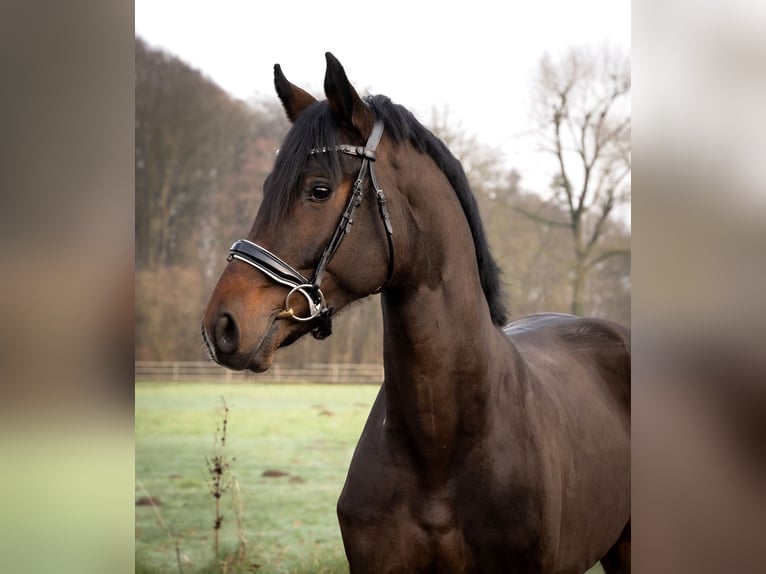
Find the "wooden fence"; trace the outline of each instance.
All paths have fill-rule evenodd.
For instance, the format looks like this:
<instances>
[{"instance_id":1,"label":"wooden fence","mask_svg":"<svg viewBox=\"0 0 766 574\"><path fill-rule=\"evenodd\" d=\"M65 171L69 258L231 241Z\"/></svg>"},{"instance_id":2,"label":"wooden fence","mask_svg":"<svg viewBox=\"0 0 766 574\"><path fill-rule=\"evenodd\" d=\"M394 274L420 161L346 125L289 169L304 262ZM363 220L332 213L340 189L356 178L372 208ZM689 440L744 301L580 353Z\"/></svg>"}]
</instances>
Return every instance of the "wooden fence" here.
<instances>
[{"instance_id":1,"label":"wooden fence","mask_svg":"<svg viewBox=\"0 0 766 574\"><path fill-rule=\"evenodd\" d=\"M161 381L166 382L250 382L301 383L358 384L381 384L383 380L383 366L379 364L308 364L298 368L274 365L264 373L254 374L250 372L235 372L208 361L194 362L170 361L135 361L135 382Z\"/></svg>"}]
</instances>

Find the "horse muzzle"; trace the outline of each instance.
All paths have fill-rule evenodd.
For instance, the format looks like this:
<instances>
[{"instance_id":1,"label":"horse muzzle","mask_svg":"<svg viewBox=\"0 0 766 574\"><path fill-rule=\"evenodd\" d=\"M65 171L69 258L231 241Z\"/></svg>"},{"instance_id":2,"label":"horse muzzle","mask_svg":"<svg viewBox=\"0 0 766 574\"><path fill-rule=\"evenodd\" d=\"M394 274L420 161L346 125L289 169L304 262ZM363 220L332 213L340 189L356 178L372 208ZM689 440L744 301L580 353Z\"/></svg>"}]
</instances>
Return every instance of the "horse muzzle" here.
<instances>
[{"instance_id":1,"label":"horse muzzle","mask_svg":"<svg viewBox=\"0 0 766 574\"><path fill-rule=\"evenodd\" d=\"M285 294L290 292L258 273L256 277L250 268L237 262L227 267L212 294L202 318L202 338L211 358L223 366L236 370L248 369L257 372L263 371L270 366L277 348L284 346L317 327L315 322L293 320L293 316L304 318L312 314L313 309L303 295L297 290L286 298L291 308L284 309Z\"/></svg>"}]
</instances>

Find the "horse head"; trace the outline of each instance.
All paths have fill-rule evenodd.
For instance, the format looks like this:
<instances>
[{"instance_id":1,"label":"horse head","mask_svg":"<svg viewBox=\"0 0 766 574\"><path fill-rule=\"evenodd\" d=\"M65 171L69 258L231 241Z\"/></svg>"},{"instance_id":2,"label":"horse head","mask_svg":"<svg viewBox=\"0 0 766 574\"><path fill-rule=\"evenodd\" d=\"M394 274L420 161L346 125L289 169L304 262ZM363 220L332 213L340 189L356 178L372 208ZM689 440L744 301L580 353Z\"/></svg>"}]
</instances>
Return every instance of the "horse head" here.
<instances>
[{"instance_id":1,"label":"horse head","mask_svg":"<svg viewBox=\"0 0 766 574\"><path fill-rule=\"evenodd\" d=\"M393 237L385 196L377 188L377 174L387 171L384 158L387 142L382 133L383 124L351 85L341 64L328 52L324 85L326 100L320 101L287 80L278 64L274 66L275 89L292 124L264 186L262 204L247 238L232 245L229 262L215 288L203 316L202 335L213 360L232 369L262 372L272 364L276 350L293 342L311 331L318 339L329 335L331 315L350 303L380 290L390 281L393 271Z\"/></svg>"}]
</instances>

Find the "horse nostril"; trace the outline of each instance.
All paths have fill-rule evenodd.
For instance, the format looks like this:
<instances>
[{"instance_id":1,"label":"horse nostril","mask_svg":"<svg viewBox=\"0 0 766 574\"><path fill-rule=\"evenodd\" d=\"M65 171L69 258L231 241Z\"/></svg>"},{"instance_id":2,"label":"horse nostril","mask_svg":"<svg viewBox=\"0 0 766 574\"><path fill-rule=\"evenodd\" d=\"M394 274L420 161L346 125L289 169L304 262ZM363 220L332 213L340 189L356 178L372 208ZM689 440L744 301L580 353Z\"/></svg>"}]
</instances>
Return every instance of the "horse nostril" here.
<instances>
[{"instance_id":1,"label":"horse nostril","mask_svg":"<svg viewBox=\"0 0 766 574\"><path fill-rule=\"evenodd\" d=\"M216 322L214 332L215 342L219 351L226 354L230 354L236 351L239 345L239 330L236 322L233 317L228 312L223 312Z\"/></svg>"}]
</instances>

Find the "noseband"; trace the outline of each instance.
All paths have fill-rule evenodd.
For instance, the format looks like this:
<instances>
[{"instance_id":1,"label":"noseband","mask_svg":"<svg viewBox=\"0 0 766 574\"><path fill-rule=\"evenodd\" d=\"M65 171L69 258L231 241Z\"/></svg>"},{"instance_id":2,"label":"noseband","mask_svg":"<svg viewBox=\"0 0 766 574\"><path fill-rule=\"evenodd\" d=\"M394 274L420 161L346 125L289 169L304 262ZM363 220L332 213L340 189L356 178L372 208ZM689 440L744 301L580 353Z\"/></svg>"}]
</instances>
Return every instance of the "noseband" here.
<instances>
[{"instance_id":1,"label":"noseband","mask_svg":"<svg viewBox=\"0 0 766 574\"><path fill-rule=\"evenodd\" d=\"M310 149L309 155L334 152L339 152L362 158L362 164L348 201L332 237L322 253L311 280L305 277L290 265L266 249L246 239L235 241L231 247L227 260L238 259L258 269L273 281L290 289L285 300L285 308L276 318L288 318L302 322L315 320L319 323L312 331L312 335L319 340L331 335L331 317L333 309L327 307L324 295L320 288L321 281L327 267L353 223L353 215L362 201L366 174L368 170L377 199L379 213L385 228L389 250L387 281L375 291L380 292L390 281L393 273L394 257L393 232L384 194L377 180L373 162L376 158L376 148L382 136L384 128L382 121L377 120L365 146L342 145ZM308 303L310 314L304 317L296 315L290 303L291 299L296 293L300 293Z\"/></svg>"}]
</instances>

